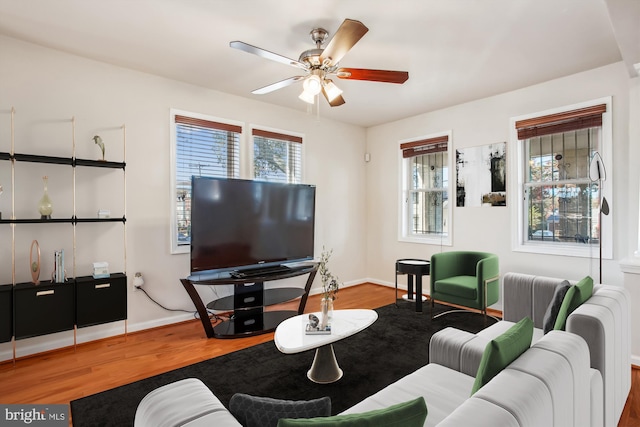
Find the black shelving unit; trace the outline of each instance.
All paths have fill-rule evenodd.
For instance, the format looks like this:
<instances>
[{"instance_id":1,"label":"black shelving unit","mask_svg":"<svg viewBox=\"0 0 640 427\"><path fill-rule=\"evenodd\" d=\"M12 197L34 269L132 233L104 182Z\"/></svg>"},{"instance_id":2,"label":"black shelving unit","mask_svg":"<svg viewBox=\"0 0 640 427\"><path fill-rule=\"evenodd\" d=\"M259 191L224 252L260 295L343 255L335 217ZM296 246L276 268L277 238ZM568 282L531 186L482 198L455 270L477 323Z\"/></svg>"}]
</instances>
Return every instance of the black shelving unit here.
<instances>
[{"instance_id":1,"label":"black shelving unit","mask_svg":"<svg viewBox=\"0 0 640 427\"><path fill-rule=\"evenodd\" d=\"M82 166L108 168L117 169L125 169L127 163L123 162L104 161L98 160L83 159L71 157L62 157L39 155L16 153L0 152L0 160L14 160L20 162L54 164L75 166Z\"/></svg>"},{"instance_id":2,"label":"black shelving unit","mask_svg":"<svg viewBox=\"0 0 640 427\"><path fill-rule=\"evenodd\" d=\"M0 343L12 341L13 333L13 286L9 284L5 285L0 285Z\"/></svg>"},{"instance_id":3,"label":"black shelving unit","mask_svg":"<svg viewBox=\"0 0 640 427\"><path fill-rule=\"evenodd\" d=\"M110 277L97 279L90 276L79 277L75 279L75 284L76 304L75 308L76 314L76 324L78 328L90 326L127 319L127 291L126 287L127 281L126 275L122 273L110 274Z\"/></svg>"},{"instance_id":4,"label":"black shelving unit","mask_svg":"<svg viewBox=\"0 0 640 427\"><path fill-rule=\"evenodd\" d=\"M74 282L71 280L64 283L52 283L48 281L44 281L37 285L30 283L20 283L15 285L14 292L14 313L15 317L14 334L16 340L70 330L74 330L75 318L75 305Z\"/></svg>"},{"instance_id":5,"label":"black shelving unit","mask_svg":"<svg viewBox=\"0 0 640 427\"><path fill-rule=\"evenodd\" d=\"M91 276L69 278L63 283L53 283L49 281L41 281L38 285L29 282L0 285L0 342L14 341L14 362L16 352L15 341L27 338L63 331L74 330L74 344L76 340L76 329L116 321L124 320L126 335L127 297L126 256L125 258L125 272L112 274L106 278L95 279ZM15 112L12 108L11 117L12 123L11 152L0 152L0 161L10 161L12 169L21 162L69 166L73 168L74 191L75 191L76 167L119 169L126 171L126 162L117 162L75 158L75 119L71 119L73 130L73 156L67 157L40 155L14 152L13 120ZM126 199L124 205L124 214L120 217L107 218L77 217L75 213L75 202L73 217L44 219L38 218L15 218L15 206L12 206L12 213L9 218L0 219L0 225L7 224L14 226L29 224L71 224L74 228L74 251L73 256L75 261L75 226L80 223L122 223L125 227L124 232L126 237ZM122 125L123 135L123 143L126 147L126 129ZM11 192L15 191L14 176L12 172ZM72 276L76 275L75 262Z\"/></svg>"}]
</instances>

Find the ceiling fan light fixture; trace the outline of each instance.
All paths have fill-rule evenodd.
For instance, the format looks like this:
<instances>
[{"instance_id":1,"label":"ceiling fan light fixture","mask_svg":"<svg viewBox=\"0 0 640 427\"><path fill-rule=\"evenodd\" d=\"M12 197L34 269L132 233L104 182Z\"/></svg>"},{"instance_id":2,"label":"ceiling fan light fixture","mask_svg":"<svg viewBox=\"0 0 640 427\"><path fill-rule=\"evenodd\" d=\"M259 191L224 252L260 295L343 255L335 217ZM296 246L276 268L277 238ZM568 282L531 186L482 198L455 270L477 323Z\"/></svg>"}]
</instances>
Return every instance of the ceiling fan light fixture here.
<instances>
[{"instance_id":1,"label":"ceiling fan light fixture","mask_svg":"<svg viewBox=\"0 0 640 427\"><path fill-rule=\"evenodd\" d=\"M322 87L321 78L317 75L314 74L310 75L304 80L303 85L304 91L310 95L314 96L321 92Z\"/></svg>"},{"instance_id":2,"label":"ceiling fan light fixture","mask_svg":"<svg viewBox=\"0 0 640 427\"><path fill-rule=\"evenodd\" d=\"M331 79L327 79L323 81L323 86L327 97L330 103L334 100L344 92L334 84Z\"/></svg>"},{"instance_id":3,"label":"ceiling fan light fixture","mask_svg":"<svg viewBox=\"0 0 640 427\"><path fill-rule=\"evenodd\" d=\"M304 89L300 95L299 94L299 99L300 99L305 102L310 104L314 104L315 102L315 95L312 94L305 90Z\"/></svg>"}]
</instances>

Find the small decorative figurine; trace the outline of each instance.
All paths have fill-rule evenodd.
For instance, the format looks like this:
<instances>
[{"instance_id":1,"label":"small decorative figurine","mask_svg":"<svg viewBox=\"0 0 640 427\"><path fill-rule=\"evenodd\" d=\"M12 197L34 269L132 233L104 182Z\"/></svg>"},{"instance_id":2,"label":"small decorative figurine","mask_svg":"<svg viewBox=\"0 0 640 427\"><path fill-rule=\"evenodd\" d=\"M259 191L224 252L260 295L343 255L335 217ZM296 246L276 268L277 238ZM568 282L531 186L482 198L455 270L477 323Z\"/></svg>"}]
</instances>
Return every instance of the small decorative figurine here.
<instances>
[{"instance_id":1,"label":"small decorative figurine","mask_svg":"<svg viewBox=\"0 0 640 427\"><path fill-rule=\"evenodd\" d=\"M101 137L99 135L95 135L93 138L95 144L98 145L101 151L102 155L102 159L99 160L104 161L105 161L105 146L103 142Z\"/></svg>"}]
</instances>

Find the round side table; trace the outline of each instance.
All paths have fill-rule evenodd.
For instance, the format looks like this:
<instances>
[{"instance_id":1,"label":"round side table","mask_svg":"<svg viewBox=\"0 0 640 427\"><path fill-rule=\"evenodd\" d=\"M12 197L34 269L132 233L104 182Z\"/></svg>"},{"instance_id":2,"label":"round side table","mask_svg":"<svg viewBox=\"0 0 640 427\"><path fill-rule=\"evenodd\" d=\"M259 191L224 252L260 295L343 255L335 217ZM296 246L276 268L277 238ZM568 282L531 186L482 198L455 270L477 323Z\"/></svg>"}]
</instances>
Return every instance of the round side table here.
<instances>
[{"instance_id":1,"label":"round side table","mask_svg":"<svg viewBox=\"0 0 640 427\"><path fill-rule=\"evenodd\" d=\"M416 312L422 312L422 304L427 298L422 293L422 276L429 275L430 273L430 261L422 259L399 259L396 261L395 272L395 281L396 303L397 305L398 295L398 275L407 275L407 287L408 293L401 298L410 301L416 301ZM413 290L414 276L416 285L415 294Z\"/></svg>"}]
</instances>

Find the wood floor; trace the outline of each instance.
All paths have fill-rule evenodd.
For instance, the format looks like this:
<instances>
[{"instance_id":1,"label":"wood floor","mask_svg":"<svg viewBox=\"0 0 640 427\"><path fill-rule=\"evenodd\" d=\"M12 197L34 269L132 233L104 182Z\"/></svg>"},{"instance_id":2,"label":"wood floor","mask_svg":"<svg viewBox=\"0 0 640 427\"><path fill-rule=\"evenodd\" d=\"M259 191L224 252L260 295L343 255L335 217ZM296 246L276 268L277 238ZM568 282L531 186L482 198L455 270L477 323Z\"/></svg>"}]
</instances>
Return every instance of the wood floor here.
<instances>
[{"instance_id":1,"label":"wood floor","mask_svg":"<svg viewBox=\"0 0 640 427\"><path fill-rule=\"evenodd\" d=\"M239 350L273 339L273 333L239 339L207 339L199 321L194 320L159 328L101 340L79 345L75 348L67 348L19 359L14 366L12 362L0 363L0 403L7 404L21 403L66 404L73 400L194 363ZM392 303L394 299L394 290L383 286L364 284L340 290L335 308L376 308ZM640 427L640 369L633 369L632 390L619 425L625 427ZM319 296L311 296L307 304L307 311L316 311L319 306ZM297 308L297 304L288 304L292 308Z\"/></svg>"}]
</instances>

